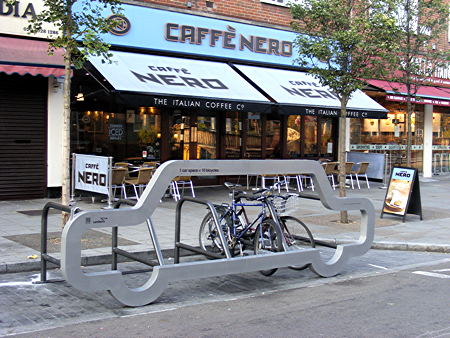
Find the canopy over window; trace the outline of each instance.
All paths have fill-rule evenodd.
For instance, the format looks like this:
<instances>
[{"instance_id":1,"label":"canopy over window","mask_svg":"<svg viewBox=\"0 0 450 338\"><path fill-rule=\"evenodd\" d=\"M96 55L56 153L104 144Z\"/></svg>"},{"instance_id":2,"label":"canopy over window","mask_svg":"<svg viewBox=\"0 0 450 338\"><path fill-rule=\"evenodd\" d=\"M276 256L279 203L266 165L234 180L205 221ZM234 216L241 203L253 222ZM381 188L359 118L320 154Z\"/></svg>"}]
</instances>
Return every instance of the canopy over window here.
<instances>
[{"instance_id":1,"label":"canopy over window","mask_svg":"<svg viewBox=\"0 0 450 338\"><path fill-rule=\"evenodd\" d=\"M41 75L46 77L51 76L60 77L64 75L64 67L63 50L56 50L54 55L48 55L48 43L43 41L4 37L0 37L0 71L9 74L16 73L20 75L30 74L31 75Z\"/></svg>"},{"instance_id":2,"label":"canopy over window","mask_svg":"<svg viewBox=\"0 0 450 338\"><path fill-rule=\"evenodd\" d=\"M239 70L264 92L278 103L280 113L289 114L319 115L328 116L340 116L340 103L336 96L329 87L322 86L319 81L310 74L304 72L276 69L242 65L235 65ZM358 90L352 96L347 105L347 116L359 118L386 118L387 110L379 104L362 92Z\"/></svg>"},{"instance_id":3,"label":"canopy over window","mask_svg":"<svg viewBox=\"0 0 450 338\"><path fill-rule=\"evenodd\" d=\"M144 95L147 103L152 106L161 107L166 106L170 107L191 108L210 110L241 111L250 111L261 112L270 111L272 103L227 64L219 62L205 61L114 51L111 63L105 62L99 57L90 57L89 60L92 64L110 84L113 88L123 94Z\"/></svg>"},{"instance_id":4,"label":"canopy over window","mask_svg":"<svg viewBox=\"0 0 450 338\"><path fill-rule=\"evenodd\" d=\"M450 106L450 88L430 86L423 85L417 88L417 92L413 97L412 101L419 104L431 104L441 106ZM407 90L406 85L401 83L395 82L391 82L380 80L367 80L367 83L379 89L383 90L388 94L386 98L389 101L406 102Z\"/></svg>"}]
</instances>

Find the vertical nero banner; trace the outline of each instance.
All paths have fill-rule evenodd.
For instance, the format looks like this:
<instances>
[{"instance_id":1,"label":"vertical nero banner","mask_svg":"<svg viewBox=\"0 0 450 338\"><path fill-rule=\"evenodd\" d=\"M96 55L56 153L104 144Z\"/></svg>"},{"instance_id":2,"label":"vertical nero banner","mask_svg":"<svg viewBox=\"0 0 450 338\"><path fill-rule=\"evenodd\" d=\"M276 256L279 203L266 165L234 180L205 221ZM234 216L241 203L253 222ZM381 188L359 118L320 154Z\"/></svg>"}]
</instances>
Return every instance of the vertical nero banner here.
<instances>
[{"instance_id":1,"label":"vertical nero banner","mask_svg":"<svg viewBox=\"0 0 450 338\"><path fill-rule=\"evenodd\" d=\"M79 190L83 190L102 194L109 195L109 158L100 156L76 154L74 175L73 179L75 183L74 188Z\"/></svg>"}]
</instances>

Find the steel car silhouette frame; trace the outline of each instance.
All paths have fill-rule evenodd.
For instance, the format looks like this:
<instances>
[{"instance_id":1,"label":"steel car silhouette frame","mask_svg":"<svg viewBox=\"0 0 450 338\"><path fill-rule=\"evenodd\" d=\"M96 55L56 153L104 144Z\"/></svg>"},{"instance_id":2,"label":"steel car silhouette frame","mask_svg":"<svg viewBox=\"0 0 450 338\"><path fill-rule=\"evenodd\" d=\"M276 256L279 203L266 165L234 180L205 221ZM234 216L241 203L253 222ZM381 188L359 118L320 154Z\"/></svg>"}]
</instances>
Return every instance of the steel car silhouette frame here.
<instances>
[{"instance_id":1,"label":"steel car silhouette frame","mask_svg":"<svg viewBox=\"0 0 450 338\"><path fill-rule=\"evenodd\" d=\"M136 205L129 208L105 210L101 209L84 211L73 215L64 228L62 233L61 268L66 280L77 289L89 292L107 290L120 302L129 306L141 306L154 302L167 287L169 282L203 278L299 265L310 264L313 271L323 277L331 277L341 272L346 263L350 258L363 255L369 250L373 242L375 217L373 204L366 198L337 197L333 191L321 165L316 161L306 160L177 160L163 163L156 171ZM81 255L81 240L83 233L90 229L109 227L121 227L137 225L147 222L159 204L171 181L177 176L245 175L284 174L296 173L312 175L318 196L325 207L332 210L359 210L361 214L361 221L358 239L353 242L338 245L333 256L325 261L317 248L279 252L262 255L227 257L222 259L181 262L177 264L162 264L154 267L150 279L142 286L130 289L125 283L120 271L114 270L84 273L80 265ZM156 231L152 230L153 243L158 243Z\"/></svg>"}]
</instances>

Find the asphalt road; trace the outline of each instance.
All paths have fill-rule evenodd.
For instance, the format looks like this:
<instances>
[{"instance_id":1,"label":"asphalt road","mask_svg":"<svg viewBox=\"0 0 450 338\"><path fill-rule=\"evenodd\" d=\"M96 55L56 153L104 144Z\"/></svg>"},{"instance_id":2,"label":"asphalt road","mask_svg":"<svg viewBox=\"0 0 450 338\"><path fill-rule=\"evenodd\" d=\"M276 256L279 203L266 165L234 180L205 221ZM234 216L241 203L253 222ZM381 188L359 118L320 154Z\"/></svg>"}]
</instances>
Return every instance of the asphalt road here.
<instances>
[{"instance_id":1,"label":"asphalt road","mask_svg":"<svg viewBox=\"0 0 450 338\"><path fill-rule=\"evenodd\" d=\"M421 266L399 271L386 271L382 274L356 278L308 287L257 295L247 298L194 305L161 312L129 316L73 325L40 332L29 333L18 337L207 337L381 337L450 337L450 261L441 264Z\"/></svg>"},{"instance_id":2,"label":"asphalt road","mask_svg":"<svg viewBox=\"0 0 450 338\"><path fill-rule=\"evenodd\" d=\"M68 283L32 284L30 279L37 276L23 273L0 276L0 335L10 335L23 333L23 337L159 337L163 336L210 337L222 336L345 337L374 337L411 336L450 337L450 255L430 253L370 250L366 255L351 260L344 273L332 278L320 278L309 270L297 271L282 269L269 278L253 273L176 283L170 286L156 303L138 308L123 307L106 292L90 294L73 289ZM148 274L128 275L130 285L139 285L149 278ZM123 268L136 268L132 263ZM58 272L51 273L58 278Z\"/></svg>"}]
</instances>

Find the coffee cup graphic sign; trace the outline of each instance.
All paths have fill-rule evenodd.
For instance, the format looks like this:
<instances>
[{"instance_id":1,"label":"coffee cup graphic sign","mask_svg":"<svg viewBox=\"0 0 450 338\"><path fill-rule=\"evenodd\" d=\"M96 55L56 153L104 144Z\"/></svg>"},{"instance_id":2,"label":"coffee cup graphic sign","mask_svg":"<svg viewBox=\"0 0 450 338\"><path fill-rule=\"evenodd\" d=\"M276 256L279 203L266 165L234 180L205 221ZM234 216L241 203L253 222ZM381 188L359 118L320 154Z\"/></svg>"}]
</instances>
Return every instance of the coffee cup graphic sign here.
<instances>
[{"instance_id":1,"label":"coffee cup graphic sign","mask_svg":"<svg viewBox=\"0 0 450 338\"><path fill-rule=\"evenodd\" d=\"M416 169L400 167L393 167L391 176L387 192L385 198L381 218L384 212L385 213L397 215L405 217L406 213L413 213L421 215L421 208L419 187L419 183Z\"/></svg>"}]
</instances>

